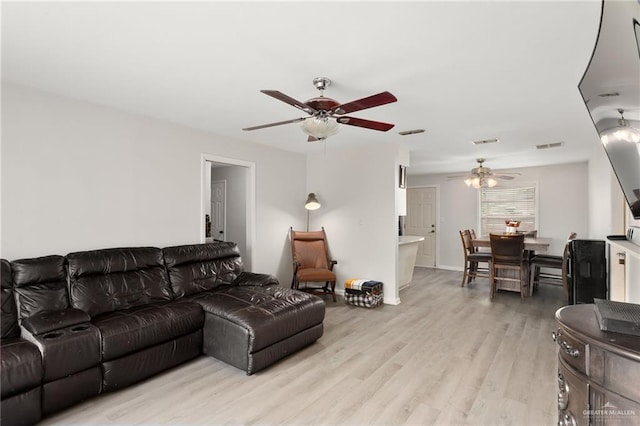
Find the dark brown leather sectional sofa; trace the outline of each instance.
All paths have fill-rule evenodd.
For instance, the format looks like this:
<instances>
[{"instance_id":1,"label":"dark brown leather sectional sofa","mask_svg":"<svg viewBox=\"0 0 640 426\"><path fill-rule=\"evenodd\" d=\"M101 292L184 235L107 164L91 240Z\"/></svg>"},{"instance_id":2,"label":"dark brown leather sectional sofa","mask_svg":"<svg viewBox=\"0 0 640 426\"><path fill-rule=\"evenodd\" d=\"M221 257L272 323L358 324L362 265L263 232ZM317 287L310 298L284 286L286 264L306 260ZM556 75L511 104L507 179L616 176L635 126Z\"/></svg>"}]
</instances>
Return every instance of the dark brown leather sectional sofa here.
<instances>
[{"instance_id":1,"label":"dark brown leather sectional sofa","mask_svg":"<svg viewBox=\"0 0 640 426\"><path fill-rule=\"evenodd\" d=\"M1 417L3 425L33 424L44 416L101 393L123 388L204 353L252 374L322 337L325 306L320 297L279 286L275 278L268 275L245 272L237 246L232 243L222 242L161 248L147 247L106 249L71 253L66 256L51 256L2 262L2 278Z\"/></svg>"}]
</instances>

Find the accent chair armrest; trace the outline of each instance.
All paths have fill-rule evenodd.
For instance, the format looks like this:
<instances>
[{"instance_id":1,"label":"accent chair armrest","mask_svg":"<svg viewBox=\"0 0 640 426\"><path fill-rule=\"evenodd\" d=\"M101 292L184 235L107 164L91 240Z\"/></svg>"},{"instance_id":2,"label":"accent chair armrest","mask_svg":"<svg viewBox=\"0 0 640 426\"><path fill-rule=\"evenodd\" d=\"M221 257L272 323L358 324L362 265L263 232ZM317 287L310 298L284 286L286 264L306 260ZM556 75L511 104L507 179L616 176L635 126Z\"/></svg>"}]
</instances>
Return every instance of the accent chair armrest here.
<instances>
[{"instance_id":1,"label":"accent chair armrest","mask_svg":"<svg viewBox=\"0 0 640 426\"><path fill-rule=\"evenodd\" d=\"M334 265L338 264L339 263L335 260L329 260L329 270L333 270Z\"/></svg>"}]
</instances>

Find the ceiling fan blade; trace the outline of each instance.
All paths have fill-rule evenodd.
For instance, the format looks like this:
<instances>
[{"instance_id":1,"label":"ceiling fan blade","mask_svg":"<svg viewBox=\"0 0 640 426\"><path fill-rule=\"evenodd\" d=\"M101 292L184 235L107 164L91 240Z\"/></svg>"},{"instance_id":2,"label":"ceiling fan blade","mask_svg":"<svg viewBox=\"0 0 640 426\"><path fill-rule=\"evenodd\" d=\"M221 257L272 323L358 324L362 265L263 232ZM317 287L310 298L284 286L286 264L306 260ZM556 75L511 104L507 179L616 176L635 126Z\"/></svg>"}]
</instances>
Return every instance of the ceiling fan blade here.
<instances>
[{"instance_id":1,"label":"ceiling fan blade","mask_svg":"<svg viewBox=\"0 0 640 426\"><path fill-rule=\"evenodd\" d=\"M509 180L513 180L514 178L514 176L509 175L505 175L497 174L493 176L500 179Z\"/></svg>"},{"instance_id":2,"label":"ceiling fan blade","mask_svg":"<svg viewBox=\"0 0 640 426\"><path fill-rule=\"evenodd\" d=\"M331 109L332 114L342 115L378 106L390 103L396 102L397 98L389 92L385 91L378 94L374 95L350 102L336 106Z\"/></svg>"},{"instance_id":3,"label":"ceiling fan blade","mask_svg":"<svg viewBox=\"0 0 640 426\"><path fill-rule=\"evenodd\" d=\"M300 117L302 118L298 118L290 120L266 124L255 126L244 128L241 130L249 131L254 130L271 127L287 124L294 123L302 121L303 121L308 117Z\"/></svg>"},{"instance_id":4,"label":"ceiling fan blade","mask_svg":"<svg viewBox=\"0 0 640 426\"><path fill-rule=\"evenodd\" d=\"M383 131L387 131L396 126L393 124L363 119L351 117L340 117L336 120L342 124L349 125L366 128L374 130Z\"/></svg>"},{"instance_id":5,"label":"ceiling fan blade","mask_svg":"<svg viewBox=\"0 0 640 426\"><path fill-rule=\"evenodd\" d=\"M293 106L309 114L313 114L317 112L316 110L305 103L297 100L283 93L276 90L261 90L261 92L281 101Z\"/></svg>"},{"instance_id":6,"label":"ceiling fan blade","mask_svg":"<svg viewBox=\"0 0 640 426\"><path fill-rule=\"evenodd\" d=\"M318 139L313 136L309 135L307 141L308 142L315 142L320 140Z\"/></svg>"},{"instance_id":7,"label":"ceiling fan blade","mask_svg":"<svg viewBox=\"0 0 640 426\"><path fill-rule=\"evenodd\" d=\"M454 180L465 179L469 177L469 175L467 174L462 174L458 175L454 175L448 176L446 177L450 180Z\"/></svg>"}]
</instances>

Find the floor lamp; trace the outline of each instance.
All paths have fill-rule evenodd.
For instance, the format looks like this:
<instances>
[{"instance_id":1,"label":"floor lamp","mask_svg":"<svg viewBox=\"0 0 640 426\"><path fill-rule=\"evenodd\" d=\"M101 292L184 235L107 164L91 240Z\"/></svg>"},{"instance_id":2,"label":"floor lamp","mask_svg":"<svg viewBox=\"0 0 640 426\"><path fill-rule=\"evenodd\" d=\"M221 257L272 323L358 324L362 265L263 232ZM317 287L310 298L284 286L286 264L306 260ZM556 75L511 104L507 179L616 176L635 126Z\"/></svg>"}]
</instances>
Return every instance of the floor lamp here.
<instances>
[{"instance_id":1,"label":"floor lamp","mask_svg":"<svg viewBox=\"0 0 640 426\"><path fill-rule=\"evenodd\" d=\"M321 205L317 199L315 194L313 193L309 193L307 199L305 203L305 208L307 211L307 231L309 231L309 225L310 211L313 210L317 210Z\"/></svg>"}]
</instances>

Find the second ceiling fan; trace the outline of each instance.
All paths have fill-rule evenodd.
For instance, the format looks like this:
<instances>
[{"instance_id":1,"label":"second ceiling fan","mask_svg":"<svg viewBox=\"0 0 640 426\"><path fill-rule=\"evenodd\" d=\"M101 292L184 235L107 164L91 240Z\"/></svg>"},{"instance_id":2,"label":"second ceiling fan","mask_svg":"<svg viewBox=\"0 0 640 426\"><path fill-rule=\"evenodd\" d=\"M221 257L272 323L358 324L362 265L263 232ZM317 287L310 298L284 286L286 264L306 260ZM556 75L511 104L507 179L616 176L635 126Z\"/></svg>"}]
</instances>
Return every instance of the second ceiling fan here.
<instances>
[{"instance_id":1,"label":"second ceiling fan","mask_svg":"<svg viewBox=\"0 0 640 426\"><path fill-rule=\"evenodd\" d=\"M519 173L503 173L497 174L492 172L490 168L484 166L485 158L479 158L476 160L478 163L478 167L473 168L470 174L464 175L447 176L451 180L464 178L464 182L469 186L474 188L489 187L497 186L497 179L511 180L520 175Z\"/></svg>"},{"instance_id":2,"label":"second ceiling fan","mask_svg":"<svg viewBox=\"0 0 640 426\"><path fill-rule=\"evenodd\" d=\"M310 116L244 128L242 130L249 131L298 122L302 122L302 128L308 135L308 142L323 140L337 133L341 124L354 126L381 131L387 131L394 127L394 124L351 117L344 115L354 112L395 102L397 98L387 91L343 104L333 99L323 96L323 91L332 83L327 77L318 77L313 80L313 84L320 92L320 96L301 102L277 90L261 90L261 92L305 112Z\"/></svg>"}]
</instances>

